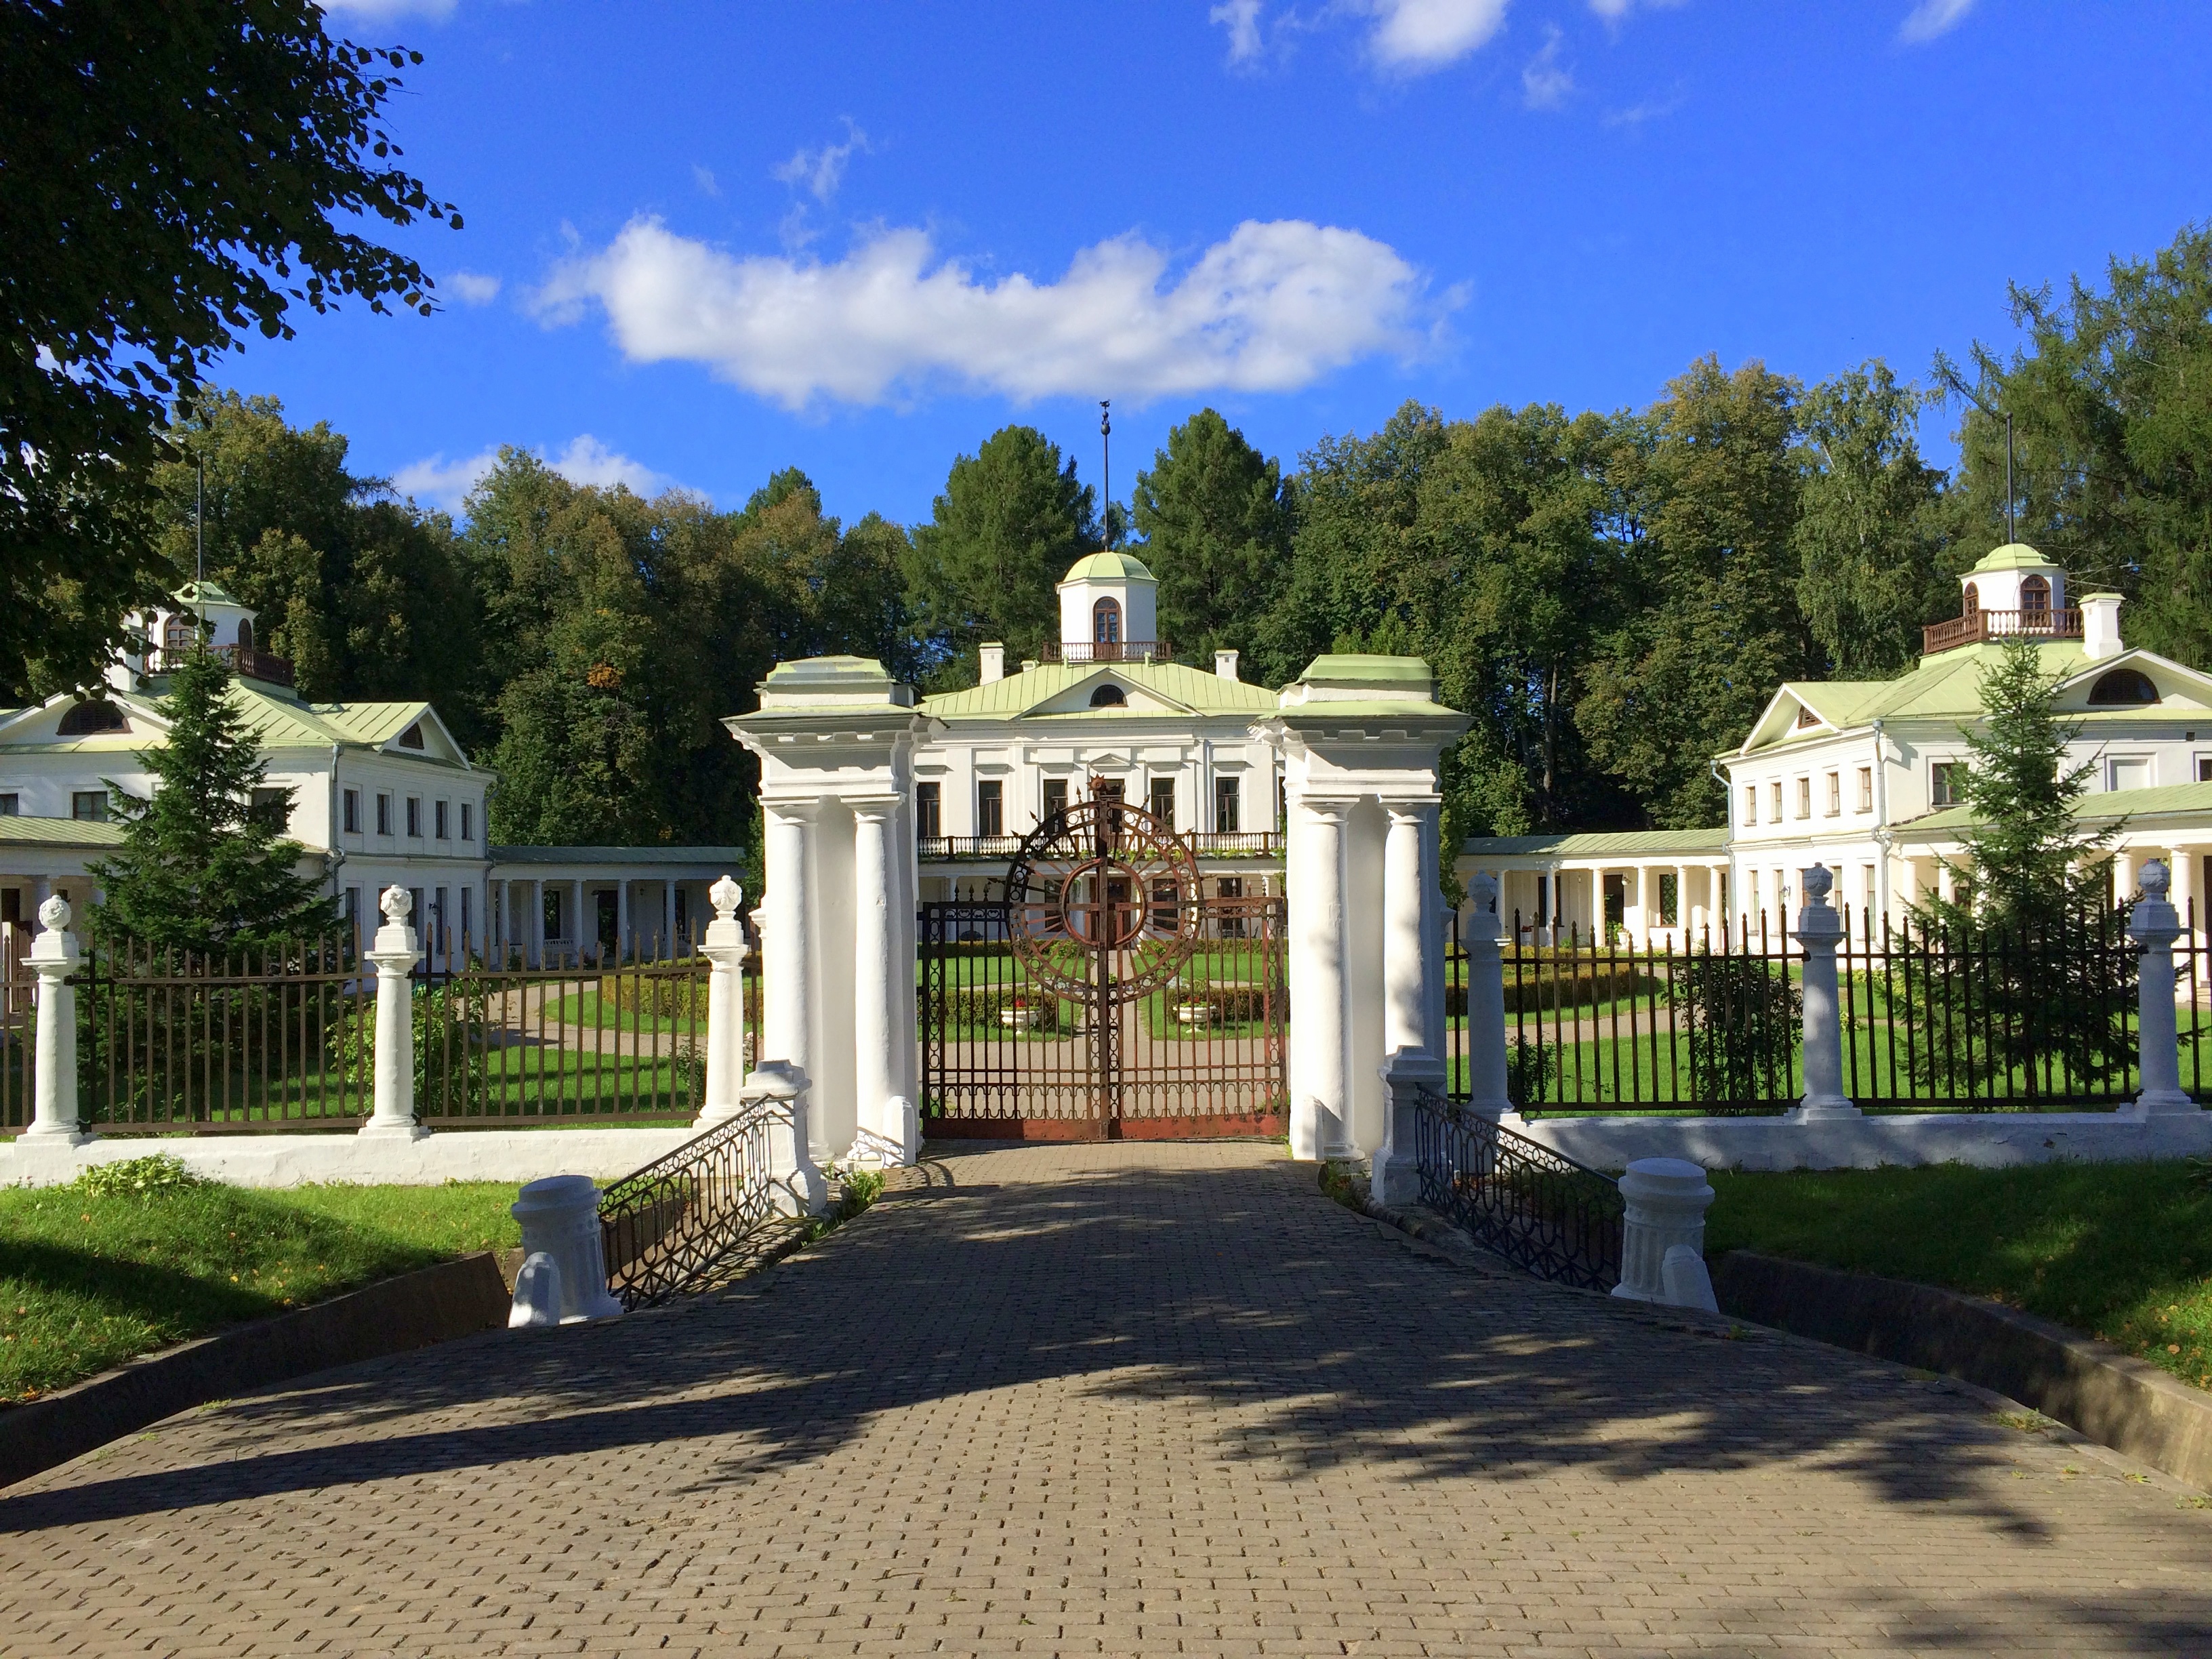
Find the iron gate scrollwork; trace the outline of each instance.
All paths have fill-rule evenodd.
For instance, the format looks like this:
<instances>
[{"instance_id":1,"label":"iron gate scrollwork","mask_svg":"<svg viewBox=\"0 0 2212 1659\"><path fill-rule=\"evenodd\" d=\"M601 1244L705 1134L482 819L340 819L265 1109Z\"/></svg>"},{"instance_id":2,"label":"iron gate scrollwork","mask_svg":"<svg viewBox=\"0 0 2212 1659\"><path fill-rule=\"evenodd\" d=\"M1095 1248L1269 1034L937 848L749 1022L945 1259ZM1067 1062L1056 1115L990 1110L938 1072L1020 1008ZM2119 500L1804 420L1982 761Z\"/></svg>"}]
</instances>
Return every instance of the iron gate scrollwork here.
<instances>
[{"instance_id":1,"label":"iron gate scrollwork","mask_svg":"<svg viewBox=\"0 0 2212 1659\"><path fill-rule=\"evenodd\" d=\"M1103 792L1052 814L1024 839L1008 867L1000 899L921 905L920 1018L925 1112L930 1132L1056 1139L1281 1133L1285 1117L1283 901L1279 895L1244 896L1239 878L1215 878L1210 894L1189 843L1148 812Z\"/></svg>"}]
</instances>

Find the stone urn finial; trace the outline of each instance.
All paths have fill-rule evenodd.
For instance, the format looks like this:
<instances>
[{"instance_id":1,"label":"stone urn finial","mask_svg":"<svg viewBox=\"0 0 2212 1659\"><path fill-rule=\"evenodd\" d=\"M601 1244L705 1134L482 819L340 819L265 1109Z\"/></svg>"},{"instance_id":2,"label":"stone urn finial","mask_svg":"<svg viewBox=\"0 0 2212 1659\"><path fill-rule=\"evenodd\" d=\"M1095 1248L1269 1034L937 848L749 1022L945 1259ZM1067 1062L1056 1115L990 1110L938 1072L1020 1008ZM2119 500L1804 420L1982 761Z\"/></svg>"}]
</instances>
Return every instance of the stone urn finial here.
<instances>
[{"instance_id":1,"label":"stone urn finial","mask_svg":"<svg viewBox=\"0 0 2212 1659\"><path fill-rule=\"evenodd\" d=\"M68 901L57 894L49 896L39 908L38 916L42 927L50 932L58 933L66 930L72 918L72 908Z\"/></svg>"},{"instance_id":2,"label":"stone urn finial","mask_svg":"<svg viewBox=\"0 0 2212 1659\"><path fill-rule=\"evenodd\" d=\"M1802 884L1803 894L1808 902L1815 904L1825 904L1832 888L1834 876L1824 865L1817 863L1802 872Z\"/></svg>"},{"instance_id":3,"label":"stone urn finial","mask_svg":"<svg viewBox=\"0 0 2212 1659\"><path fill-rule=\"evenodd\" d=\"M2162 902L2167 898L2171 878L2170 870L2165 861L2153 859L2144 864L2138 875L2138 885L2146 898L2154 902Z\"/></svg>"},{"instance_id":4,"label":"stone urn finial","mask_svg":"<svg viewBox=\"0 0 2212 1659\"><path fill-rule=\"evenodd\" d=\"M726 873L717 880L710 889L708 896L719 921L734 921L744 896L742 886Z\"/></svg>"},{"instance_id":5,"label":"stone urn finial","mask_svg":"<svg viewBox=\"0 0 2212 1659\"><path fill-rule=\"evenodd\" d=\"M1478 872L1468 884L1468 890L1479 911L1494 914L1498 910L1499 884L1497 877L1489 872Z\"/></svg>"},{"instance_id":6,"label":"stone urn finial","mask_svg":"<svg viewBox=\"0 0 2212 1659\"><path fill-rule=\"evenodd\" d=\"M380 899L380 909L389 923L404 926L412 912L413 902L410 892L404 887L392 885L385 890Z\"/></svg>"}]
</instances>

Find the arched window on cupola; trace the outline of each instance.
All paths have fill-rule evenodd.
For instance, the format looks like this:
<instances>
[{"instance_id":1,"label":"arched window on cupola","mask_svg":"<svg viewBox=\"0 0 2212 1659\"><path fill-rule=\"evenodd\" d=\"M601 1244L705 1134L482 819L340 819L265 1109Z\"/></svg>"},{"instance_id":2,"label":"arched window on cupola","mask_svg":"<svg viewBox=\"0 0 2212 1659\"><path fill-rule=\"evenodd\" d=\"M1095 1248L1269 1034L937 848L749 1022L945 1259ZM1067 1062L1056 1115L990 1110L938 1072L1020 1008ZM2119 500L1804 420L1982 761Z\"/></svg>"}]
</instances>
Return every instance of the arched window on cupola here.
<instances>
[{"instance_id":1,"label":"arched window on cupola","mask_svg":"<svg viewBox=\"0 0 2212 1659\"><path fill-rule=\"evenodd\" d=\"M251 654L254 649L254 634L251 618L241 618L238 625L237 645L240 653Z\"/></svg>"},{"instance_id":2,"label":"arched window on cupola","mask_svg":"<svg viewBox=\"0 0 2212 1659\"><path fill-rule=\"evenodd\" d=\"M1118 601L1111 598L1102 598L1096 602L1093 610L1093 642L1099 644L1117 644L1121 642L1122 613Z\"/></svg>"},{"instance_id":3,"label":"arched window on cupola","mask_svg":"<svg viewBox=\"0 0 2212 1659\"><path fill-rule=\"evenodd\" d=\"M160 647L165 655L181 656L190 650L194 640L195 619L191 612L173 612L165 619Z\"/></svg>"},{"instance_id":4,"label":"arched window on cupola","mask_svg":"<svg viewBox=\"0 0 2212 1659\"><path fill-rule=\"evenodd\" d=\"M2050 585L2046 579L2039 575L2030 575L2023 580L2021 590L2021 607L2024 616L2047 614L2050 609Z\"/></svg>"},{"instance_id":5,"label":"arched window on cupola","mask_svg":"<svg viewBox=\"0 0 2212 1659\"><path fill-rule=\"evenodd\" d=\"M1968 581L1964 586L1962 615L1968 617L1976 616L1979 608L1979 599L1977 585Z\"/></svg>"}]
</instances>

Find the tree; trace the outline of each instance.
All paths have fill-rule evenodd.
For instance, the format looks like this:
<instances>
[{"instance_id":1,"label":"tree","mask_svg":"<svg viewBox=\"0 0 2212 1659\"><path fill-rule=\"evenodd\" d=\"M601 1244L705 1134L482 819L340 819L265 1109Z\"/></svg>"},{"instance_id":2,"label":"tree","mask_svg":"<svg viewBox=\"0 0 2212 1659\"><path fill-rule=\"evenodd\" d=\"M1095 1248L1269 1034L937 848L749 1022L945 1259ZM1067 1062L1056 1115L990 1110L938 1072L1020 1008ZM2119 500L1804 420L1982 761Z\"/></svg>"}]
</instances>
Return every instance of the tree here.
<instances>
[{"instance_id":1,"label":"tree","mask_svg":"<svg viewBox=\"0 0 2212 1659\"><path fill-rule=\"evenodd\" d=\"M402 168L381 112L401 83L392 73L420 55L331 40L313 0L176 0L159 7L67 4L64 0L17 0L0 9L0 690L90 679L123 636L123 613L160 597L172 579L141 524L165 398L193 396L204 369L247 331L289 337L294 304L326 312L349 295L385 312L392 301L427 312L430 284L416 262L349 228L362 217L404 227L422 216L461 221Z\"/></svg>"},{"instance_id":2,"label":"tree","mask_svg":"<svg viewBox=\"0 0 2212 1659\"><path fill-rule=\"evenodd\" d=\"M1914 436L1920 397L1876 360L1813 388L1798 410L1808 461L1794 537L1800 562L1796 595L1808 625L1837 675L1845 678L1887 678L1911 665L1919 653L1922 625L1948 612L1948 586L1939 566L1945 541L1937 519L1944 475L1922 462Z\"/></svg>"},{"instance_id":3,"label":"tree","mask_svg":"<svg viewBox=\"0 0 2212 1659\"><path fill-rule=\"evenodd\" d=\"M1291 494L1277 460L1262 456L1216 411L1207 407L1169 432L1167 447L1156 453L1152 471L1137 472L1132 497L1135 529L1144 539L1142 553L1157 579L1160 631L1192 663L1207 663L1217 648L1253 649L1255 623L1266 606L1272 582L1287 561L1294 522Z\"/></svg>"},{"instance_id":4,"label":"tree","mask_svg":"<svg viewBox=\"0 0 2212 1659\"><path fill-rule=\"evenodd\" d=\"M170 726L166 744L141 752L138 757L155 780L150 799L135 798L110 783L112 799L124 825L122 845L113 856L88 867L105 894L100 916L101 928L155 946L213 954L320 933L337 927L339 915L317 876L299 873L302 848L282 833L292 802L289 790L255 804L266 772L258 741L231 698L232 674L210 651L194 651L178 667L160 707Z\"/></svg>"},{"instance_id":5,"label":"tree","mask_svg":"<svg viewBox=\"0 0 2212 1659\"><path fill-rule=\"evenodd\" d=\"M940 669L967 655L985 638L1000 639L1016 656L1037 654L1042 645L1058 639L1057 584L1075 561L1100 547L1093 491L1078 482L1075 462L1038 431L1027 426L1008 426L954 463L929 523L915 528L908 565L908 590L929 661Z\"/></svg>"}]
</instances>

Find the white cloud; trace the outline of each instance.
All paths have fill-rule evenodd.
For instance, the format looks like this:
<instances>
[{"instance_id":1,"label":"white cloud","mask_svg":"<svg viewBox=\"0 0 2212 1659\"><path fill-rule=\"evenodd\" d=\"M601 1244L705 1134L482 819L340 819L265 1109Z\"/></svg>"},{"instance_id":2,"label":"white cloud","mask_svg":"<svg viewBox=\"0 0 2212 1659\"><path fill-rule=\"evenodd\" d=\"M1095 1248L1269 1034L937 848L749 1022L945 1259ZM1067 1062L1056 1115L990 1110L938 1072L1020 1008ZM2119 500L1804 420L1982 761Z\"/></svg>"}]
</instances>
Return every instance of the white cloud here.
<instances>
[{"instance_id":1,"label":"white cloud","mask_svg":"<svg viewBox=\"0 0 2212 1659\"><path fill-rule=\"evenodd\" d=\"M807 190L819 202L827 204L837 191L848 161L854 153L869 153L868 137L848 118L845 123L848 136L842 143L826 144L816 149L800 149L787 161L772 169L772 177L792 186Z\"/></svg>"},{"instance_id":2,"label":"white cloud","mask_svg":"<svg viewBox=\"0 0 2212 1659\"><path fill-rule=\"evenodd\" d=\"M680 487L673 479L613 450L591 434L584 433L571 440L559 455L548 459L542 447L532 451L553 470L575 484L603 488L622 485L641 495L651 496ZM448 462L441 453L403 467L394 474L391 483L398 494L459 513L468 494L498 465L499 448L493 446L464 459Z\"/></svg>"},{"instance_id":3,"label":"white cloud","mask_svg":"<svg viewBox=\"0 0 2212 1659\"><path fill-rule=\"evenodd\" d=\"M1208 12L1208 21L1225 27L1229 36L1229 62L1233 64L1248 63L1258 57L1261 49L1259 21L1262 8L1261 0L1224 0Z\"/></svg>"},{"instance_id":4,"label":"white cloud","mask_svg":"<svg viewBox=\"0 0 2212 1659\"><path fill-rule=\"evenodd\" d=\"M1059 282L1038 283L1020 273L987 285L958 260L939 258L924 230L883 230L836 263L728 254L672 233L656 217L636 218L605 248L557 264L535 304L549 326L577 321L590 305L604 308L616 343L632 362L687 361L793 410L823 400L860 404L892 404L941 384L1027 400L1054 395L1166 396L1210 390L1283 391L1302 387L1335 368L1381 353L1409 356L1422 346L1424 324L1449 308L1424 303L1421 275L1389 246L1353 231L1299 221L1244 222L1167 286L1168 255L1133 233L1080 251Z\"/></svg>"},{"instance_id":5,"label":"white cloud","mask_svg":"<svg viewBox=\"0 0 2212 1659\"><path fill-rule=\"evenodd\" d=\"M1588 0L1591 11L1611 25L1619 23L1640 4L1653 9L1667 9L1684 3L1686 0Z\"/></svg>"},{"instance_id":6,"label":"white cloud","mask_svg":"<svg viewBox=\"0 0 2212 1659\"><path fill-rule=\"evenodd\" d=\"M705 194L711 198L719 197L720 193L718 182L714 173L702 165L694 164L691 169L696 185Z\"/></svg>"},{"instance_id":7,"label":"white cloud","mask_svg":"<svg viewBox=\"0 0 2212 1659\"><path fill-rule=\"evenodd\" d=\"M1976 0L1920 0L1899 27L1899 39L1909 43L1924 43L1944 34L1961 22L1972 10Z\"/></svg>"},{"instance_id":8,"label":"white cloud","mask_svg":"<svg viewBox=\"0 0 2212 1659\"><path fill-rule=\"evenodd\" d=\"M1406 72L1419 73L1443 68L1485 45L1503 24L1509 0L1372 0L1376 24L1370 39L1370 48L1379 63Z\"/></svg>"},{"instance_id":9,"label":"white cloud","mask_svg":"<svg viewBox=\"0 0 2212 1659\"><path fill-rule=\"evenodd\" d=\"M366 22L379 23L406 16L419 15L442 21L457 9L458 0L320 0L322 9L326 14L341 15Z\"/></svg>"},{"instance_id":10,"label":"white cloud","mask_svg":"<svg viewBox=\"0 0 2212 1659\"><path fill-rule=\"evenodd\" d=\"M485 306L496 298L502 286L499 276L458 270L446 280L464 303L472 306Z\"/></svg>"},{"instance_id":11,"label":"white cloud","mask_svg":"<svg viewBox=\"0 0 2212 1659\"><path fill-rule=\"evenodd\" d=\"M1522 76L1525 104L1532 109L1553 110L1562 107L1575 88L1571 72L1559 62L1563 35L1555 26L1547 29L1547 42L1541 52L1524 66Z\"/></svg>"},{"instance_id":12,"label":"white cloud","mask_svg":"<svg viewBox=\"0 0 2212 1659\"><path fill-rule=\"evenodd\" d=\"M1637 129L1649 122L1665 118L1680 108L1685 100L1685 93L1679 87L1665 98L1645 100L1634 106L1608 112L1603 118L1603 124L1609 127Z\"/></svg>"}]
</instances>

